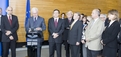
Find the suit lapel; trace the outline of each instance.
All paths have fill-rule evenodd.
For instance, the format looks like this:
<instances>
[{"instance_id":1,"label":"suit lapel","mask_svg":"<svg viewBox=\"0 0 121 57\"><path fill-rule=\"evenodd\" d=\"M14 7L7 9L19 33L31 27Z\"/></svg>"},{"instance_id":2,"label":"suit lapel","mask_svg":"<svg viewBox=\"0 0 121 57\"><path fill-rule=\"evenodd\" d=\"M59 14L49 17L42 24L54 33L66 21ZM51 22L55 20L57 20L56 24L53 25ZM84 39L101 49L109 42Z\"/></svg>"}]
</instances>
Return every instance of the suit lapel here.
<instances>
[{"instance_id":1,"label":"suit lapel","mask_svg":"<svg viewBox=\"0 0 121 57\"><path fill-rule=\"evenodd\" d=\"M60 17L58 21L57 28L55 29L58 29L60 25L61 22Z\"/></svg>"},{"instance_id":2,"label":"suit lapel","mask_svg":"<svg viewBox=\"0 0 121 57\"><path fill-rule=\"evenodd\" d=\"M51 21L52 23L51 24L53 29L55 30L54 18L53 17Z\"/></svg>"},{"instance_id":3,"label":"suit lapel","mask_svg":"<svg viewBox=\"0 0 121 57\"><path fill-rule=\"evenodd\" d=\"M12 14L12 25L10 26L12 26L15 20L13 19L15 19Z\"/></svg>"},{"instance_id":4,"label":"suit lapel","mask_svg":"<svg viewBox=\"0 0 121 57\"><path fill-rule=\"evenodd\" d=\"M96 25L97 25L99 21L99 19L91 26L91 30L93 27L94 29Z\"/></svg>"},{"instance_id":5,"label":"suit lapel","mask_svg":"<svg viewBox=\"0 0 121 57\"><path fill-rule=\"evenodd\" d=\"M75 26L77 24L78 20L73 24L73 25L71 29L72 30Z\"/></svg>"},{"instance_id":6,"label":"suit lapel","mask_svg":"<svg viewBox=\"0 0 121 57\"><path fill-rule=\"evenodd\" d=\"M115 21L109 26L108 24L108 28L112 27L115 23L117 21Z\"/></svg>"},{"instance_id":7,"label":"suit lapel","mask_svg":"<svg viewBox=\"0 0 121 57\"><path fill-rule=\"evenodd\" d=\"M6 20L6 24L7 22L9 26L11 26L8 19L7 14L5 18Z\"/></svg>"}]
</instances>

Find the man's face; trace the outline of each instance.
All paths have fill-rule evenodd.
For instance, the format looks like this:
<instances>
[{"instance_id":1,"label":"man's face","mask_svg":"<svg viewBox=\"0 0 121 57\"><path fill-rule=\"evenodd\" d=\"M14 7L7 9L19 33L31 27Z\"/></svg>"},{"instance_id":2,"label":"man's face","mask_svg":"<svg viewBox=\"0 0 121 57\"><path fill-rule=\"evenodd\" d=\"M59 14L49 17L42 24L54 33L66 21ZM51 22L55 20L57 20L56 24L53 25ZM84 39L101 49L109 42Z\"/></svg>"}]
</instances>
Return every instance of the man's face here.
<instances>
[{"instance_id":1,"label":"man's face","mask_svg":"<svg viewBox=\"0 0 121 57\"><path fill-rule=\"evenodd\" d=\"M13 9L10 7L8 7L6 11L8 15L11 15L13 13Z\"/></svg>"},{"instance_id":2,"label":"man's face","mask_svg":"<svg viewBox=\"0 0 121 57\"><path fill-rule=\"evenodd\" d=\"M74 20L79 19L79 17L77 13L74 13L73 19L76 19Z\"/></svg>"},{"instance_id":3,"label":"man's face","mask_svg":"<svg viewBox=\"0 0 121 57\"><path fill-rule=\"evenodd\" d=\"M0 9L0 15L2 15L2 9Z\"/></svg>"},{"instance_id":4,"label":"man's face","mask_svg":"<svg viewBox=\"0 0 121 57\"><path fill-rule=\"evenodd\" d=\"M96 14L96 10L93 10L91 14L92 18L96 18L94 17L98 14Z\"/></svg>"},{"instance_id":5,"label":"man's face","mask_svg":"<svg viewBox=\"0 0 121 57\"><path fill-rule=\"evenodd\" d=\"M54 11L53 13L53 17L56 18L59 16L59 12L58 11Z\"/></svg>"},{"instance_id":6,"label":"man's face","mask_svg":"<svg viewBox=\"0 0 121 57\"><path fill-rule=\"evenodd\" d=\"M38 15L38 13L36 12L32 12L32 16L35 17L39 16Z\"/></svg>"},{"instance_id":7,"label":"man's face","mask_svg":"<svg viewBox=\"0 0 121 57\"><path fill-rule=\"evenodd\" d=\"M67 18L72 18L73 14L69 12L65 15L67 15Z\"/></svg>"}]
</instances>

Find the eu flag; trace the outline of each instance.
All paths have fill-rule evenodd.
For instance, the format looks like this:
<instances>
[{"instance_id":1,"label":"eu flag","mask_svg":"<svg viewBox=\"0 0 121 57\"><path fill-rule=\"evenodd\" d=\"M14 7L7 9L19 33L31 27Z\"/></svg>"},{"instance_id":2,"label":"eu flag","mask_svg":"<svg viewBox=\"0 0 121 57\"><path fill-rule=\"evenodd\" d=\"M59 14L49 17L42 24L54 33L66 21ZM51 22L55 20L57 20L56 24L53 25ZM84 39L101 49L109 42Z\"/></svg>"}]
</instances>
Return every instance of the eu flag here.
<instances>
[{"instance_id":1,"label":"eu flag","mask_svg":"<svg viewBox=\"0 0 121 57\"><path fill-rule=\"evenodd\" d=\"M9 0L0 0L1 4L0 2L0 8L2 8L2 15L6 15L6 9L9 5ZM2 46L0 41L0 57L2 54Z\"/></svg>"},{"instance_id":2,"label":"eu flag","mask_svg":"<svg viewBox=\"0 0 121 57\"><path fill-rule=\"evenodd\" d=\"M26 16L25 25L25 27L27 23L30 16L30 0L26 0Z\"/></svg>"}]
</instances>

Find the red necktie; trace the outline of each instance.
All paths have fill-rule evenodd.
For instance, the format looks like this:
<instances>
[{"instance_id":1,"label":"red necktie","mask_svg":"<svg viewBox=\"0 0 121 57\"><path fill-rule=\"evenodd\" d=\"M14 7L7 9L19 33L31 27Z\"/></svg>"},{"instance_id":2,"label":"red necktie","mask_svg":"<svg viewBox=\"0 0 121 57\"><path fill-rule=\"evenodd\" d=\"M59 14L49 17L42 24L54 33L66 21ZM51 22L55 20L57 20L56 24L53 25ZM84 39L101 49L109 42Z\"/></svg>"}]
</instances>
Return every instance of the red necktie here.
<instances>
[{"instance_id":1,"label":"red necktie","mask_svg":"<svg viewBox=\"0 0 121 57\"><path fill-rule=\"evenodd\" d=\"M68 20L70 24L71 21L72 20Z\"/></svg>"},{"instance_id":2,"label":"red necktie","mask_svg":"<svg viewBox=\"0 0 121 57\"><path fill-rule=\"evenodd\" d=\"M12 20L10 15L8 19L10 24L11 26L12 24Z\"/></svg>"},{"instance_id":3,"label":"red necktie","mask_svg":"<svg viewBox=\"0 0 121 57\"><path fill-rule=\"evenodd\" d=\"M57 28L58 23L56 18L54 21L55 28L56 26Z\"/></svg>"}]
</instances>

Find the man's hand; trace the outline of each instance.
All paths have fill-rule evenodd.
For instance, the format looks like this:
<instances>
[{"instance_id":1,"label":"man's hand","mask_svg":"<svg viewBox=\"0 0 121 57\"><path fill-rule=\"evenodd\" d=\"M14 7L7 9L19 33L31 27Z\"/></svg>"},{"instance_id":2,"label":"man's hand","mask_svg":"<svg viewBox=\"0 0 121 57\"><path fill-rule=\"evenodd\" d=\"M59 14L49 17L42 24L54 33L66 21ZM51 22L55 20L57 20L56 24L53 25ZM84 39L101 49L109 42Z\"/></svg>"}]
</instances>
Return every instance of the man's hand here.
<instances>
[{"instance_id":1,"label":"man's hand","mask_svg":"<svg viewBox=\"0 0 121 57\"><path fill-rule=\"evenodd\" d=\"M42 31L42 28L39 27L34 30L41 31Z\"/></svg>"},{"instance_id":2,"label":"man's hand","mask_svg":"<svg viewBox=\"0 0 121 57\"><path fill-rule=\"evenodd\" d=\"M14 39L13 36L10 36L9 39L12 40Z\"/></svg>"},{"instance_id":3,"label":"man's hand","mask_svg":"<svg viewBox=\"0 0 121 57\"><path fill-rule=\"evenodd\" d=\"M70 29L68 26L66 29Z\"/></svg>"},{"instance_id":4,"label":"man's hand","mask_svg":"<svg viewBox=\"0 0 121 57\"><path fill-rule=\"evenodd\" d=\"M76 42L76 45L80 45L80 43L78 42Z\"/></svg>"},{"instance_id":5,"label":"man's hand","mask_svg":"<svg viewBox=\"0 0 121 57\"><path fill-rule=\"evenodd\" d=\"M81 41L84 45L86 43L85 40L81 40Z\"/></svg>"},{"instance_id":6,"label":"man's hand","mask_svg":"<svg viewBox=\"0 0 121 57\"><path fill-rule=\"evenodd\" d=\"M52 36L53 34L53 38L57 38L59 36L58 33L53 33Z\"/></svg>"},{"instance_id":7,"label":"man's hand","mask_svg":"<svg viewBox=\"0 0 121 57\"><path fill-rule=\"evenodd\" d=\"M31 28L30 27L28 32L31 32Z\"/></svg>"},{"instance_id":8,"label":"man's hand","mask_svg":"<svg viewBox=\"0 0 121 57\"><path fill-rule=\"evenodd\" d=\"M11 34L11 31L6 31L6 33L5 33L7 36Z\"/></svg>"},{"instance_id":9,"label":"man's hand","mask_svg":"<svg viewBox=\"0 0 121 57\"><path fill-rule=\"evenodd\" d=\"M103 40L101 40L101 44L105 46L105 43L104 45Z\"/></svg>"},{"instance_id":10,"label":"man's hand","mask_svg":"<svg viewBox=\"0 0 121 57\"><path fill-rule=\"evenodd\" d=\"M86 39L86 42L90 42L90 40Z\"/></svg>"}]
</instances>

